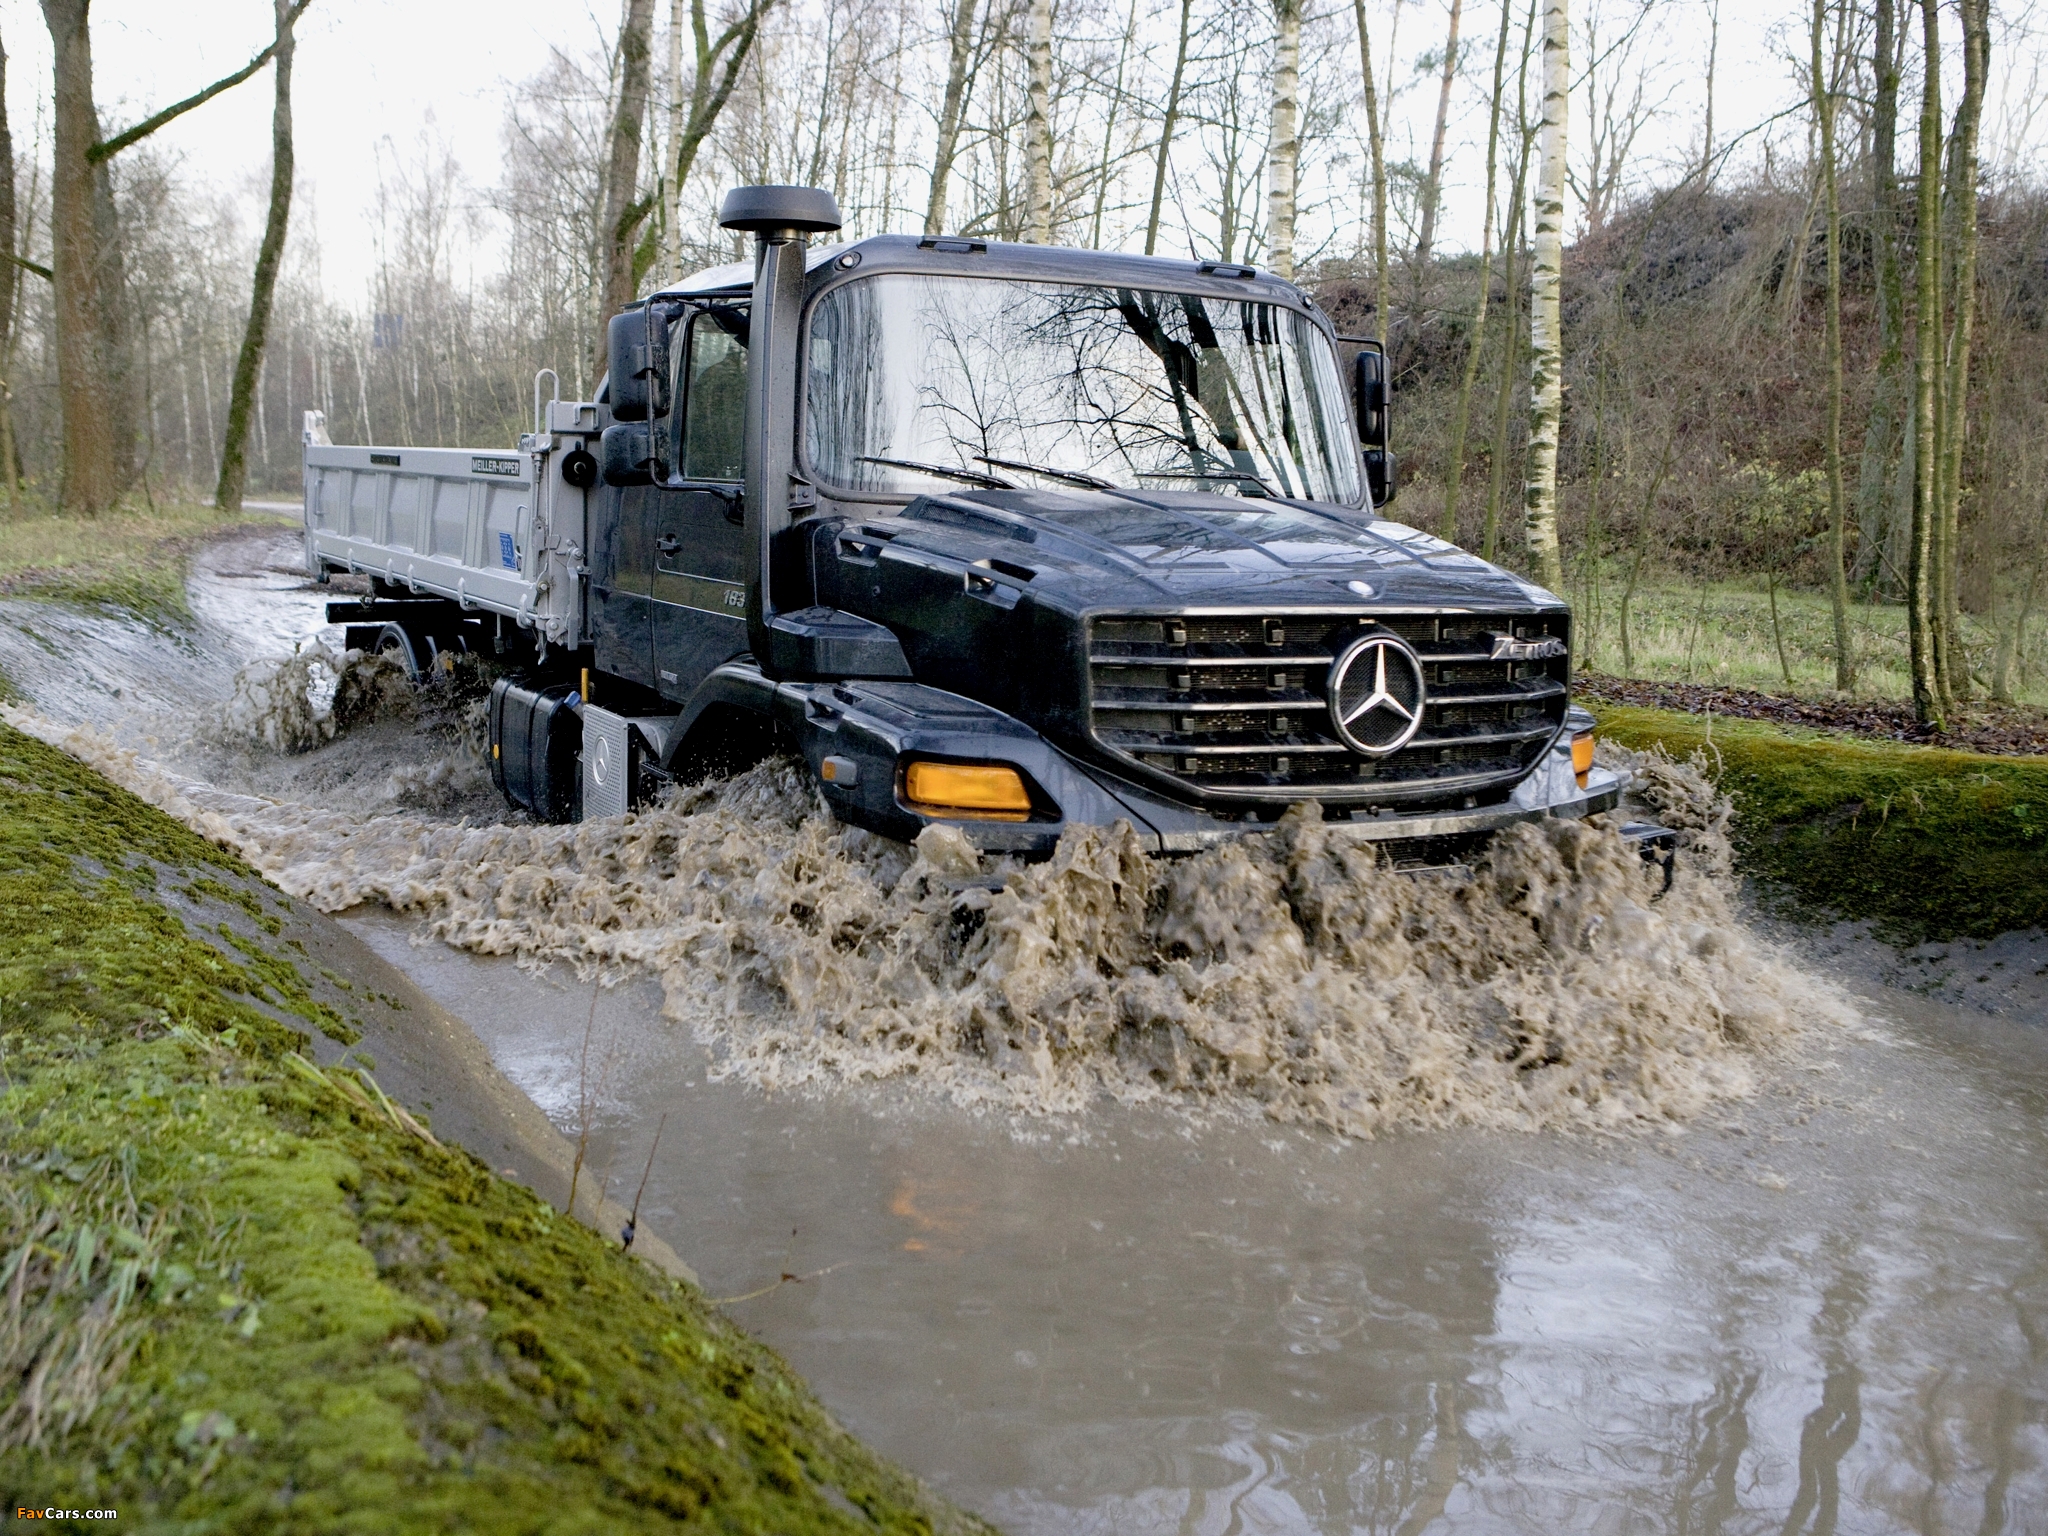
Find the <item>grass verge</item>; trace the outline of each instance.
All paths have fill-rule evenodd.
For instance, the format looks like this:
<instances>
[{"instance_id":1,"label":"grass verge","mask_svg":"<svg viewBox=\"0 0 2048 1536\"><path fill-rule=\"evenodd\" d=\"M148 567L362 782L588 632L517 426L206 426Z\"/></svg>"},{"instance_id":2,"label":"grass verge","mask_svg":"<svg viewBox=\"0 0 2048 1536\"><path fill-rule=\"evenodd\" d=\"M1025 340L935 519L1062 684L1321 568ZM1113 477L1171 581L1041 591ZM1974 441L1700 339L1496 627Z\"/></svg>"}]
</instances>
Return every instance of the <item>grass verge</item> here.
<instances>
[{"instance_id":1,"label":"grass verge","mask_svg":"<svg viewBox=\"0 0 2048 1536\"><path fill-rule=\"evenodd\" d=\"M1625 573L1607 568L1596 585L1574 579L1568 594L1576 615L1581 669L1607 671L1647 680L1676 681L1825 696L1832 694L1835 676L1832 612L1826 592L1782 588L1777 596L1778 622L1773 627L1770 596L1760 580L1733 579L1700 584L1668 576L1645 576L1631 602L1630 647L1626 655L1620 642L1620 599ZM1911 699L1905 612L1903 604L1855 602L1848 617L1861 698ZM2007 678L2018 702L2048 707L2048 625L2036 618L2026 629ZM1979 695L1988 692L1999 630L1986 616L1960 615L1960 640L1977 676Z\"/></svg>"},{"instance_id":2,"label":"grass verge","mask_svg":"<svg viewBox=\"0 0 2048 1536\"><path fill-rule=\"evenodd\" d=\"M1874 921L1884 937L1897 941L1978 936L2048 925L2048 759L2001 757L1800 732L1761 723L1642 708L1595 706L1603 736L1633 749L1661 746L1679 759L1703 751L1716 780L1735 799L1738 850L1745 868L1788 907Z\"/></svg>"},{"instance_id":3,"label":"grass verge","mask_svg":"<svg viewBox=\"0 0 2048 1536\"><path fill-rule=\"evenodd\" d=\"M756 1532L983 1530L839 1431L789 1369L703 1302L419 1126L361 1075L307 1061L308 1027L347 1040L348 1021L318 1001L275 916L287 903L226 854L53 749L0 725L0 1482L15 1503L117 1508L123 1521L179 1530L592 1532L669 1527Z\"/></svg>"},{"instance_id":4,"label":"grass verge","mask_svg":"<svg viewBox=\"0 0 2048 1536\"><path fill-rule=\"evenodd\" d=\"M170 502L154 508L121 508L92 517L60 513L26 502L12 512L0 513L0 594L93 607L114 608L162 624L184 623L191 618L184 589L190 553L195 546L227 527L274 520L268 513L225 516L212 506Z\"/></svg>"}]
</instances>

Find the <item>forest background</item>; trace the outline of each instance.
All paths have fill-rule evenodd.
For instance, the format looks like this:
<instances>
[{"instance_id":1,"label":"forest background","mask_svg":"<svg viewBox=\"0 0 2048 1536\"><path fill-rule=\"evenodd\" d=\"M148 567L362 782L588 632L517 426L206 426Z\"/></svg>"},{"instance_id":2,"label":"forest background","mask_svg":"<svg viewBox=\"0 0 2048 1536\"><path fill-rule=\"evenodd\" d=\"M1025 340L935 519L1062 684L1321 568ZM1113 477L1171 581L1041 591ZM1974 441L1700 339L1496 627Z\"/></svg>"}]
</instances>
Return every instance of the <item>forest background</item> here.
<instances>
[{"instance_id":1,"label":"forest background","mask_svg":"<svg viewBox=\"0 0 2048 1536\"><path fill-rule=\"evenodd\" d=\"M317 408L340 443L507 445L528 422L535 370L556 368L566 394L588 392L602 313L668 277L740 254L713 216L725 187L746 181L820 184L839 197L850 236L919 229L1260 263L1296 275L1349 333L1384 335L1393 358L1401 517L1540 576L1547 553L1527 543L1532 401L1531 271L1538 269L1547 24L1568 44L1557 473L1555 578L1578 608L1580 664L1626 675L1889 695L2048 701L2048 188L2042 176L2042 14L2024 1L1831 0L1769 7L1689 0L1253 0L627 0L617 9L574 13L496 84L468 79L454 105L496 117L496 164L460 159L432 99L378 127L366 206L340 210L368 234L361 270L323 259L315 184L225 168L172 134L124 135L167 110L107 70L89 96L92 197L71 228L94 252L101 344L119 380L110 500L179 502L212 496L239 435L249 495L297 492L301 412ZM119 24L112 0L0 8L8 68L0 217L0 489L13 516L38 515L67 496L61 274L64 96L49 72L60 24ZM306 62L355 23L351 13L232 0L209 8L251 38L258 69L226 90L271 95L273 23ZM275 303L253 329L249 309L269 262Z\"/></svg>"}]
</instances>

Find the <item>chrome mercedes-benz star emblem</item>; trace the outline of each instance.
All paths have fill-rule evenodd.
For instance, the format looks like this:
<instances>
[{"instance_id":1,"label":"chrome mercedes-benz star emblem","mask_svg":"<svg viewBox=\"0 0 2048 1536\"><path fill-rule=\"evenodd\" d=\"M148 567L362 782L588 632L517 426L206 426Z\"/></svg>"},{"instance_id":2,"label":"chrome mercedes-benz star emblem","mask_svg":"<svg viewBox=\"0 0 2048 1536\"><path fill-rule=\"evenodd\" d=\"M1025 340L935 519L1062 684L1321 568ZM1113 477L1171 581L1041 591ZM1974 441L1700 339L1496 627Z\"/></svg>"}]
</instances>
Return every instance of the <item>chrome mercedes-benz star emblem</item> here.
<instances>
[{"instance_id":1,"label":"chrome mercedes-benz star emblem","mask_svg":"<svg viewBox=\"0 0 2048 1536\"><path fill-rule=\"evenodd\" d=\"M1414 651L1395 634L1379 632L1362 635L1338 654L1329 673L1328 708L1338 737L1353 750L1369 756L1383 756L1402 749L1413 738L1422 725L1425 697L1422 666Z\"/></svg>"}]
</instances>

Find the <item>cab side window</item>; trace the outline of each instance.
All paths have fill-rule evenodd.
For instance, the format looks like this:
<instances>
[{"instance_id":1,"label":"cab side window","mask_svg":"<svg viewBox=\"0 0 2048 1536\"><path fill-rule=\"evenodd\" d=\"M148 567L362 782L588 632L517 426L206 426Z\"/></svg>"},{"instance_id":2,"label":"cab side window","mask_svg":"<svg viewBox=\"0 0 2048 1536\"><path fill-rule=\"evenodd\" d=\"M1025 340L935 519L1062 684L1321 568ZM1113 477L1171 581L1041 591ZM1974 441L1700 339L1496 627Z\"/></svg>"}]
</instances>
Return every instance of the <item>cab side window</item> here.
<instances>
[{"instance_id":1,"label":"cab side window","mask_svg":"<svg viewBox=\"0 0 2048 1536\"><path fill-rule=\"evenodd\" d=\"M681 368L680 451L676 459L683 480L737 483L743 479L743 432L745 417L746 349L713 314L700 313L691 319Z\"/></svg>"}]
</instances>

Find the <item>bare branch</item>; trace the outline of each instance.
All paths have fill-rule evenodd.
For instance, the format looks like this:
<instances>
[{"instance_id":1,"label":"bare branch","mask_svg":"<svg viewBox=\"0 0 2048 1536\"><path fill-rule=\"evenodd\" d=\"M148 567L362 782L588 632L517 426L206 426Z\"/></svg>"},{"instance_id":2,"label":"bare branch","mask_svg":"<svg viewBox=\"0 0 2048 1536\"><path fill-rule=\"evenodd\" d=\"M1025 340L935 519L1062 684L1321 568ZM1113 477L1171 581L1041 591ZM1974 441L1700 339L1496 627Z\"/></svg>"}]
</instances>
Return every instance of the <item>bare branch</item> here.
<instances>
[{"instance_id":1,"label":"bare branch","mask_svg":"<svg viewBox=\"0 0 2048 1536\"><path fill-rule=\"evenodd\" d=\"M91 145L86 152L88 163L98 164L153 133L176 118L250 78L270 61L278 46L274 39L272 44L255 56L244 68L211 84L195 94L175 103L114 137ZM295 23L310 4L312 0L297 0L290 11L290 22Z\"/></svg>"}]
</instances>

